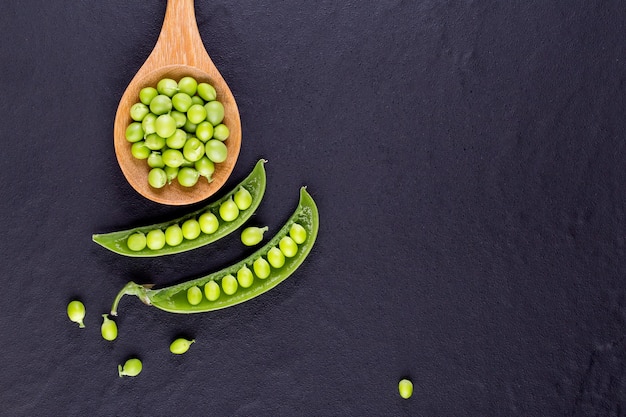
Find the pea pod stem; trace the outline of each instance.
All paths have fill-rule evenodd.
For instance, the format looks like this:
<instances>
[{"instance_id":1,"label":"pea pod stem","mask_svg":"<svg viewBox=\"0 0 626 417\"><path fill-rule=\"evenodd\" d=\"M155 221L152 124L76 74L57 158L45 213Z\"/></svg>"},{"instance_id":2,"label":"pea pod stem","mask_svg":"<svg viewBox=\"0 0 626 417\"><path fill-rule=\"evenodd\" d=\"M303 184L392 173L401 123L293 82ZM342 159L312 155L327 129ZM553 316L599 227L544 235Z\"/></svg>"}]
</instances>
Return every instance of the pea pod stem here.
<instances>
[{"instance_id":1,"label":"pea pod stem","mask_svg":"<svg viewBox=\"0 0 626 417\"><path fill-rule=\"evenodd\" d=\"M125 295L133 295L139 298L143 302L148 305L152 305L146 291L153 286L152 284L140 285L132 281L127 283L117 295L113 303L111 310L111 316L117 316L117 311L118 305L121 299Z\"/></svg>"}]
</instances>

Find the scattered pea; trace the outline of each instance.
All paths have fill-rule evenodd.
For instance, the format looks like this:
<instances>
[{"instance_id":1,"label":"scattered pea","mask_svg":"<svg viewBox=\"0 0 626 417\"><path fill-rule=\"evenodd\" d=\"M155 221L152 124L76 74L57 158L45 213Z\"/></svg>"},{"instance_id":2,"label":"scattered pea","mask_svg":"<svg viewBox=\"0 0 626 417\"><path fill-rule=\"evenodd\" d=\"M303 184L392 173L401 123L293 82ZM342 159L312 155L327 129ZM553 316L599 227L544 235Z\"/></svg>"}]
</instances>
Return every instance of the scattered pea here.
<instances>
[{"instance_id":1,"label":"scattered pea","mask_svg":"<svg viewBox=\"0 0 626 417\"><path fill-rule=\"evenodd\" d=\"M239 285L243 288L247 288L251 286L253 282L254 278L252 271L245 265L243 265L239 270L237 273L237 280Z\"/></svg>"},{"instance_id":2,"label":"scattered pea","mask_svg":"<svg viewBox=\"0 0 626 417\"><path fill-rule=\"evenodd\" d=\"M183 354L187 352L191 344L195 342L195 339L189 340L182 338L177 338L177 339L173 341L170 345L170 349L171 353L176 354Z\"/></svg>"},{"instance_id":3,"label":"scattered pea","mask_svg":"<svg viewBox=\"0 0 626 417\"><path fill-rule=\"evenodd\" d=\"M285 257L284 255L279 248L275 247L273 247L268 251L267 256L267 258L270 265L275 268L280 268L284 265L285 261Z\"/></svg>"},{"instance_id":4,"label":"scattered pea","mask_svg":"<svg viewBox=\"0 0 626 417\"><path fill-rule=\"evenodd\" d=\"M413 385L411 381L407 379L403 379L398 383L398 388L400 396L404 399L408 399L412 396L413 392Z\"/></svg>"},{"instance_id":5,"label":"scattered pea","mask_svg":"<svg viewBox=\"0 0 626 417\"><path fill-rule=\"evenodd\" d=\"M224 293L228 295L232 295L235 294L238 288L238 281L233 275L229 274L222 278L222 282L221 282Z\"/></svg>"},{"instance_id":6,"label":"scattered pea","mask_svg":"<svg viewBox=\"0 0 626 417\"><path fill-rule=\"evenodd\" d=\"M246 210L251 206L252 202L252 197L249 191L243 187L240 187L238 191L234 194L234 201L237 206L240 210Z\"/></svg>"},{"instance_id":7,"label":"scattered pea","mask_svg":"<svg viewBox=\"0 0 626 417\"><path fill-rule=\"evenodd\" d=\"M270 265L264 258L260 257L253 262L253 267L254 273L258 278L263 279L267 278L270 274L271 270Z\"/></svg>"},{"instance_id":8,"label":"scattered pea","mask_svg":"<svg viewBox=\"0 0 626 417\"><path fill-rule=\"evenodd\" d=\"M116 339L118 334L118 329L115 321L109 319L108 314L102 314L103 322L101 326L101 335L105 340L112 341Z\"/></svg>"},{"instance_id":9,"label":"scattered pea","mask_svg":"<svg viewBox=\"0 0 626 417\"><path fill-rule=\"evenodd\" d=\"M297 223L295 223L290 227L289 234L289 235L293 240L296 244L301 244L305 242L307 235L307 233L303 226Z\"/></svg>"},{"instance_id":10,"label":"scattered pea","mask_svg":"<svg viewBox=\"0 0 626 417\"><path fill-rule=\"evenodd\" d=\"M252 246L256 245L262 241L263 235L269 228L266 226L262 228L258 227L251 226L244 229L241 234L241 240L244 245L248 246Z\"/></svg>"},{"instance_id":11,"label":"scattered pea","mask_svg":"<svg viewBox=\"0 0 626 417\"><path fill-rule=\"evenodd\" d=\"M84 319L86 314L86 310L84 305L81 301L73 300L68 304L67 309L67 314L70 320L78 324L80 328L85 328Z\"/></svg>"},{"instance_id":12,"label":"scattered pea","mask_svg":"<svg viewBox=\"0 0 626 417\"><path fill-rule=\"evenodd\" d=\"M225 221L229 222L234 220L238 217L239 213L239 209L236 204L232 197L220 204L219 211L220 217Z\"/></svg>"},{"instance_id":13,"label":"scattered pea","mask_svg":"<svg viewBox=\"0 0 626 417\"><path fill-rule=\"evenodd\" d=\"M191 286L187 291L187 299L188 301L191 305L195 305L199 304L202 300L203 296L202 290L196 286Z\"/></svg>"},{"instance_id":14,"label":"scattered pea","mask_svg":"<svg viewBox=\"0 0 626 417\"><path fill-rule=\"evenodd\" d=\"M218 299L220 296L220 287L215 281L211 280L205 284L204 289L205 294L206 298L210 301L214 301Z\"/></svg>"},{"instance_id":15,"label":"scattered pea","mask_svg":"<svg viewBox=\"0 0 626 417\"><path fill-rule=\"evenodd\" d=\"M146 237L143 233L137 232L132 234L128 237L127 244L128 248L133 251L139 251L143 250L146 246L147 242Z\"/></svg>"},{"instance_id":16,"label":"scattered pea","mask_svg":"<svg viewBox=\"0 0 626 417\"><path fill-rule=\"evenodd\" d=\"M279 242L279 248L285 257L290 258L296 255L298 247L294 240L290 236L286 236L281 238Z\"/></svg>"},{"instance_id":17,"label":"scattered pea","mask_svg":"<svg viewBox=\"0 0 626 417\"><path fill-rule=\"evenodd\" d=\"M142 363L139 359L135 358L131 358L126 361L124 365L118 365L118 372L120 377L127 376L134 377L140 374L142 370Z\"/></svg>"}]
</instances>

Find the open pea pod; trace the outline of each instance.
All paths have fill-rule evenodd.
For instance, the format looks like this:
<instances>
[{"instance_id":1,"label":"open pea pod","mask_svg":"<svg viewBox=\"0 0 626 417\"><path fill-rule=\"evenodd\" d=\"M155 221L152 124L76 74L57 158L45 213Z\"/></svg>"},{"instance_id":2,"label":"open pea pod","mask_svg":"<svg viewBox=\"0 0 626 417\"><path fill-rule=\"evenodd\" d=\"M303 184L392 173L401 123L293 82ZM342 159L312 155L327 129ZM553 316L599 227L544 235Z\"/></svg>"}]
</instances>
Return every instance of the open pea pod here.
<instances>
[{"instance_id":1,"label":"open pea pod","mask_svg":"<svg viewBox=\"0 0 626 417\"><path fill-rule=\"evenodd\" d=\"M218 200L210 203L206 206L180 217L166 222L103 234L96 234L92 236L93 241L114 252L123 255L133 257L152 257L178 253L194 249L211 243L233 232L243 225L254 213L262 200L266 187L265 160L259 160L250 174L238 185L231 191ZM134 250L130 248L128 243L131 236L139 234L144 236L153 231L167 232L168 227L177 225L182 226L187 220L196 219L207 213L213 214L215 228L206 232L202 231L198 236L192 239L183 238L178 244L174 245L163 243L161 247L152 249L144 244L140 250ZM219 209L225 204L236 207L233 199L238 192L247 192L248 197L245 209L237 209L236 218L223 219Z\"/></svg>"},{"instance_id":2,"label":"open pea pod","mask_svg":"<svg viewBox=\"0 0 626 417\"><path fill-rule=\"evenodd\" d=\"M154 289L149 285L141 285L131 282L125 285L116 297L112 306L111 314L116 315L119 302L124 295L134 295L141 299L144 303L168 312L184 314L206 312L229 307L246 301L265 293L292 275L310 253L317 236L319 219L318 210L312 197L303 186L300 191L300 199L296 210L271 240L247 258L226 268L202 277L160 289Z\"/></svg>"}]
</instances>

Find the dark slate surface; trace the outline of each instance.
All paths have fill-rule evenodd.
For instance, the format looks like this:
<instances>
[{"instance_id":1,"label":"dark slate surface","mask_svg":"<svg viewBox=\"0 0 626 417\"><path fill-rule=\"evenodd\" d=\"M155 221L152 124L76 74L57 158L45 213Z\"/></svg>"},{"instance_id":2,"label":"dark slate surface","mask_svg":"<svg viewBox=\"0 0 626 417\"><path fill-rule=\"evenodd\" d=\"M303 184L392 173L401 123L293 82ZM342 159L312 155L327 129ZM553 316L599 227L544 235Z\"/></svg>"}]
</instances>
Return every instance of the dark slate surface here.
<instances>
[{"instance_id":1,"label":"dark slate surface","mask_svg":"<svg viewBox=\"0 0 626 417\"><path fill-rule=\"evenodd\" d=\"M2 171L1 356L0 415L19 416L623 416L626 412L625 172L626 9L621 1L332 1L195 1L199 26L206 47L236 96L242 116L243 150L227 189L245 176L260 156L269 159L267 195L254 221L277 229L294 208L299 187L306 184L322 211L318 245L298 273L270 293L237 307L205 315L177 316L144 306L136 299L125 299L120 306L120 339L110 344L99 338L100 315L108 310L117 291L130 279L162 285L191 278L234 262L246 254L235 235L202 250L160 259L127 259L93 245L90 234L165 219L186 211L149 202L128 187L115 161L111 129L119 97L157 40L166 1L4 1L0 15L0 108ZM81 331L64 316L66 303L77 296L88 306L87 328ZM116 365L133 354L144 360L144 372L136 379L118 379ZM167 344L179 333L199 340L184 357L170 356ZM415 395L406 402L397 395L397 382L406 375L415 382Z\"/></svg>"}]
</instances>

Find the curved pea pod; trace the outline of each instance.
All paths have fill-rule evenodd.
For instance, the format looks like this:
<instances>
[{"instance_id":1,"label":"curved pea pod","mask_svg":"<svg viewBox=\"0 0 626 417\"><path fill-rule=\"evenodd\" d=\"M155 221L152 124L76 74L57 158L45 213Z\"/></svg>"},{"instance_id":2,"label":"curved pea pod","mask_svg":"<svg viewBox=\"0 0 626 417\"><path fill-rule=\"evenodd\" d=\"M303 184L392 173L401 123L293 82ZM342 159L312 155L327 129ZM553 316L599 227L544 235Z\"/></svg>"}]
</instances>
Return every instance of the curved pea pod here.
<instances>
[{"instance_id":1,"label":"curved pea pod","mask_svg":"<svg viewBox=\"0 0 626 417\"><path fill-rule=\"evenodd\" d=\"M259 160L250 174L238 185L231 191L218 200L210 203L206 206L176 219L156 224L103 234L93 234L92 240L112 252L131 257L153 257L178 253L198 248L213 242L233 232L243 225L254 213L258 207L264 195L266 186L265 160ZM128 238L133 235L146 235L151 231L159 230L164 231L170 226L181 225L186 221L192 219L199 219L204 213L212 213L220 224L208 233L202 233L194 239L184 239L177 245L162 244L159 248L150 249L149 245L134 250L128 247ZM219 209L222 204L230 202L235 194L242 189L248 191L252 198L251 204L244 210L240 210L236 218L231 221L225 221L220 217Z\"/></svg>"},{"instance_id":2,"label":"curved pea pod","mask_svg":"<svg viewBox=\"0 0 626 417\"><path fill-rule=\"evenodd\" d=\"M293 274L306 258L312 249L317 236L319 225L319 218L317 206L304 186L300 191L300 198L298 206L292 215L271 240L261 248L243 260L221 270L199 278L159 289L153 289L151 285L140 285L130 281L118 294L113 303L111 314L116 315L119 302L124 295L134 295L141 299L145 304L153 306L165 311L184 314L206 312L230 307L249 300L262 294L273 288ZM271 267L268 274L258 275L254 273L250 280L250 271L255 270L254 264L257 259L265 259L271 249L279 247L279 242L293 230L294 225L299 225L306 233L300 233L303 238L298 245L295 255L287 258L282 266L278 268ZM211 296L206 296L196 304L192 304L188 301L187 292L191 287L204 288L207 284L214 288L209 292ZM232 281L244 267L247 268L245 286ZM215 291L225 277L229 279L228 290Z\"/></svg>"}]
</instances>

